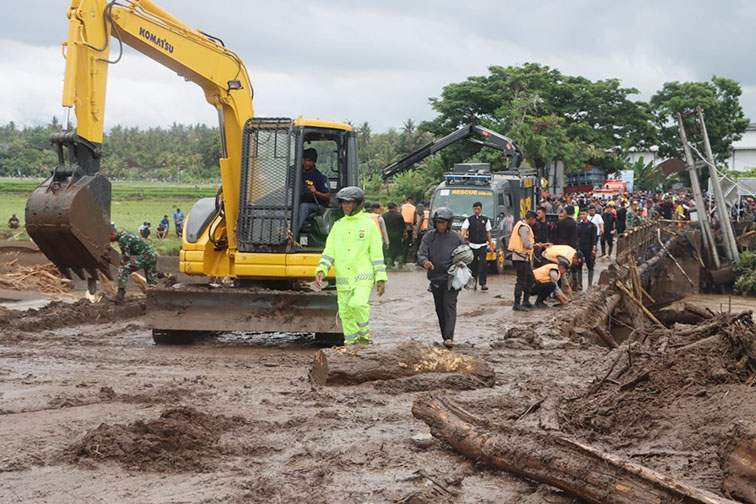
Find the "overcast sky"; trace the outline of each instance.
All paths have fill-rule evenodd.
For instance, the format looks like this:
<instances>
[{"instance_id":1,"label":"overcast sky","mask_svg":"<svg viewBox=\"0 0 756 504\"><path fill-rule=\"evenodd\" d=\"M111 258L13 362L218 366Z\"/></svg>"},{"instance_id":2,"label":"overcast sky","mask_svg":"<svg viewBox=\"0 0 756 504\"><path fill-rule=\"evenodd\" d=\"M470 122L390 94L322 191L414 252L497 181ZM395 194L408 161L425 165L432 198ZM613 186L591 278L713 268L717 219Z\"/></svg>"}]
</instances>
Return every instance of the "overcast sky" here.
<instances>
[{"instance_id":1,"label":"overcast sky","mask_svg":"<svg viewBox=\"0 0 756 504\"><path fill-rule=\"evenodd\" d=\"M756 1L647 1L617 2L585 0L556 1L458 0L309 0L156 0L158 4L189 25L223 39L245 62L255 89L255 114L261 116L302 116L357 123L369 122L376 133L400 126L408 118L419 121L435 117L428 98L439 96L444 85L487 73L489 65L509 66L538 61L571 75L582 75L591 79L620 78L623 85L641 90L636 99L647 99L667 81L705 81L716 75L739 81L743 89L741 101L746 115L756 121L756 67L752 53L756 43ZM24 125L47 123L54 114L62 118L61 98L64 64L59 43L67 37L67 0L24 0L3 11L0 22L0 124L12 120ZM200 122L215 125L218 117L198 87L131 49L110 69L105 128L118 124L150 126Z\"/></svg>"}]
</instances>

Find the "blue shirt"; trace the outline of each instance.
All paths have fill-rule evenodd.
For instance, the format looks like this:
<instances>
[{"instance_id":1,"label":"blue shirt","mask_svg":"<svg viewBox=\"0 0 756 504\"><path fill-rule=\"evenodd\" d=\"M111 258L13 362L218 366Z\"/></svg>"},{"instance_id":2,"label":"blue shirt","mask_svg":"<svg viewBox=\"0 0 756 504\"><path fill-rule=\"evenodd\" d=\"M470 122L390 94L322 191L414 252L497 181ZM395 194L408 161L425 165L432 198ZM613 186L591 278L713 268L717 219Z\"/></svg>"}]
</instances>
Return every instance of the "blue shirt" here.
<instances>
[{"instance_id":1,"label":"blue shirt","mask_svg":"<svg viewBox=\"0 0 756 504\"><path fill-rule=\"evenodd\" d=\"M175 212L173 215L173 219L176 224L182 224L184 219L184 213L182 212Z\"/></svg>"},{"instance_id":2,"label":"blue shirt","mask_svg":"<svg viewBox=\"0 0 756 504\"><path fill-rule=\"evenodd\" d=\"M169 221L167 217L164 217L160 222L160 223L165 229L169 229Z\"/></svg>"},{"instance_id":3,"label":"blue shirt","mask_svg":"<svg viewBox=\"0 0 756 504\"><path fill-rule=\"evenodd\" d=\"M305 202L310 202L315 203L316 196L307 190L306 186L308 186L307 181L310 181L318 192L325 193L329 193L328 184L328 178L314 167L312 170L308 172L302 171L302 197L300 201ZM318 198L317 202L322 205L328 203Z\"/></svg>"}]
</instances>

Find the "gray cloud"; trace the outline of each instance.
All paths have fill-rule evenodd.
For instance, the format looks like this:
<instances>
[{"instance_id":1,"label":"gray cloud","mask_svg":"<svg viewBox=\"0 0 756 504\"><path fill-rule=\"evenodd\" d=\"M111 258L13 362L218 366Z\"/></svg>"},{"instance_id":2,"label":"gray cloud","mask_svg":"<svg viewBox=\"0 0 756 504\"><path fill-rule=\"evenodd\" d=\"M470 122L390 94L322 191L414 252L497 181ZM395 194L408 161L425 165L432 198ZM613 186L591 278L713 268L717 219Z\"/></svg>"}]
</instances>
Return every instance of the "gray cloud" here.
<instances>
[{"instance_id":1,"label":"gray cloud","mask_svg":"<svg viewBox=\"0 0 756 504\"><path fill-rule=\"evenodd\" d=\"M253 2L237 0L216 0L211 4L198 0L156 0L164 8L188 24L219 37L245 61L256 89L256 113L268 115L302 115L372 124L376 131L399 125L408 118L422 120L434 117L427 98L439 95L443 85L486 73L488 65L515 65L530 61L545 63L566 73L595 79L620 78L625 86L639 88L638 100L650 97L664 82L675 80L709 80L713 74L738 80L744 88L742 102L746 115L756 117L756 68L751 64L750 51L756 42L756 4L742 0L720 1L610 2L591 0L555 1L495 1L464 2L448 0L358 2L343 0ZM58 45L67 33L66 5L50 0L38 0L17 4L0 18L0 38L13 43L15 54L0 54L0 84L6 92L0 100L0 121L15 120L20 123L44 121L59 110L63 63ZM145 125L215 121L212 109L202 103L201 93L142 56L130 50L119 67L110 71L107 122ZM28 81L19 85L18 75Z\"/></svg>"}]
</instances>

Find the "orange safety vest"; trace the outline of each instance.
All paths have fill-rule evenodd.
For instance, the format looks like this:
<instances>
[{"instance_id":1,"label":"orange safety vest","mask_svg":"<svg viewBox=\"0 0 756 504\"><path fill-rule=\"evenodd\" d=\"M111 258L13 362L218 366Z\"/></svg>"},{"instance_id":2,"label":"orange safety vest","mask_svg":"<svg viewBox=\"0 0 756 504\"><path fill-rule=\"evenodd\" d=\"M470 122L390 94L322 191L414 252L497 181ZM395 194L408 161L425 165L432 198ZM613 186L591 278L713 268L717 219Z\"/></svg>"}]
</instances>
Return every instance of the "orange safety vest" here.
<instances>
[{"instance_id":1,"label":"orange safety vest","mask_svg":"<svg viewBox=\"0 0 756 504\"><path fill-rule=\"evenodd\" d=\"M516 223L511 233L508 245L508 250L514 252L524 255L527 254L532 256L533 250L529 250L525 248L522 239L519 234L519 229L523 226L527 227L529 236L531 243L535 243L534 238L534 234L531 228L527 225L525 221L521 220Z\"/></svg>"},{"instance_id":2,"label":"orange safety vest","mask_svg":"<svg viewBox=\"0 0 756 504\"><path fill-rule=\"evenodd\" d=\"M577 252L576 250L568 245L553 245L545 250L542 255L549 261L554 263L558 263L560 256L566 258L571 265L575 256Z\"/></svg>"},{"instance_id":3,"label":"orange safety vest","mask_svg":"<svg viewBox=\"0 0 756 504\"><path fill-rule=\"evenodd\" d=\"M371 213L370 216L374 221L381 235L381 238L383 238L383 233L379 220L380 215L375 213Z\"/></svg>"},{"instance_id":4,"label":"orange safety vest","mask_svg":"<svg viewBox=\"0 0 756 504\"><path fill-rule=\"evenodd\" d=\"M416 217L416 208L413 204L405 203L401 208L401 213L405 224L409 224L414 225Z\"/></svg>"},{"instance_id":5,"label":"orange safety vest","mask_svg":"<svg viewBox=\"0 0 756 504\"><path fill-rule=\"evenodd\" d=\"M425 209L427 210L424 210L424 219L420 227L420 231L426 232L428 228L428 224L430 213L429 209Z\"/></svg>"},{"instance_id":6,"label":"orange safety vest","mask_svg":"<svg viewBox=\"0 0 756 504\"><path fill-rule=\"evenodd\" d=\"M547 264L532 271L535 278L538 283L547 283L551 282L550 273L553 269L558 271L558 264ZM561 278L561 273L559 273L558 279Z\"/></svg>"}]
</instances>

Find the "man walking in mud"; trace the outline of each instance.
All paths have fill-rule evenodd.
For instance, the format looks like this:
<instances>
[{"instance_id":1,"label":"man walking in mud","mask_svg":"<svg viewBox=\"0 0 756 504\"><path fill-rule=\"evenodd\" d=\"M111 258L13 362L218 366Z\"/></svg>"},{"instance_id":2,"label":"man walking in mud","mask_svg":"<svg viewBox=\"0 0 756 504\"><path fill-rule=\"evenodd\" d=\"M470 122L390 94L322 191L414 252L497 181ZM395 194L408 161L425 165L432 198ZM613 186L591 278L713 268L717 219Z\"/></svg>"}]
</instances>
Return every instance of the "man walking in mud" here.
<instances>
[{"instance_id":1,"label":"man walking in mud","mask_svg":"<svg viewBox=\"0 0 756 504\"><path fill-rule=\"evenodd\" d=\"M379 297L383 295L387 278L386 268L383 255L383 245L379 231L369 214L362 211L365 198L363 191L357 187L344 187L335 195L344 214L333 226L326 240L326 244L315 272L315 283L320 288L324 278L333 265L335 272L339 316L341 321L345 344L366 344L370 342L369 331L369 296L375 283Z\"/></svg>"},{"instance_id":2,"label":"man walking in mud","mask_svg":"<svg viewBox=\"0 0 756 504\"><path fill-rule=\"evenodd\" d=\"M148 285L155 285L158 279L157 266L157 256L152 245L128 231L118 231L116 227L112 225L110 235L110 241L113 242L117 241L121 250L121 265L119 269L118 291L116 297L116 302L122 302L124 299L128 278L130 274L144 268L145 275Z\"/></svg>"},{"instance_id":3,"label":"man walking in mud","mask_svg":"<svg viewBox=\"0 0 756 504\"><path fill-rule=\"evenodd\" d=\"M430 282L430 289L434 298L435 309L439 323L444 346L452 349L456 322L456 311L458 291L451 286L448 270L453 265L453 252L461 245L465 245L465 240L457 233L451 229L453 214L449 208L445 207L437 208L432 217L434 228L425 234L418 250L418 261L427 271L427 277Z\"/></svg>"}]
</instances>

